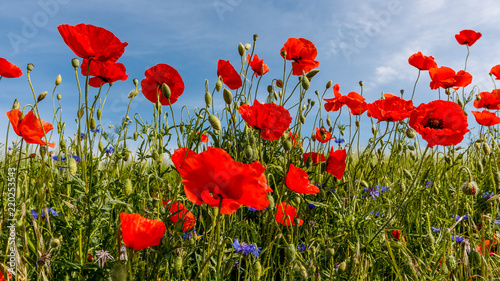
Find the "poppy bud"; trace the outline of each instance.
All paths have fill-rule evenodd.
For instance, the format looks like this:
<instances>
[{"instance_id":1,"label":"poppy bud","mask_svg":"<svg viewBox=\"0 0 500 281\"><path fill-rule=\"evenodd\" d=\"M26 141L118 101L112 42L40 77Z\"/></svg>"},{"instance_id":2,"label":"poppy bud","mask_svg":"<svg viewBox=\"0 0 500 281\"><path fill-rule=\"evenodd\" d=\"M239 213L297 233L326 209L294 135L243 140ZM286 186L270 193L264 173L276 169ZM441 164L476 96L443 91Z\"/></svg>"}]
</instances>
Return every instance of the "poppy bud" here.
<instances>
[{"instance_id":1,"label":"poppy bud","mask_svg":"<svg viewBox=\"0 0 500 281\"><path fill-rule=\"evenodd\" d=\"M166 83L162 83L161 87L161 91L164 97L168 99L170 99L171 95L171 91L169 87Z\"/></svg>"},{"instance_id":2,"label":"poppy bud","mask_svg":"<svg viewBox=\"0 0 500 281\"><path fill-rule=\"evenodd\" d=\"M375 126L376 125L372 125L372 134L375 135L377 134L377 130Z\"/></svg>"},{"instance_id":3,"label":"poppy bud","mask_svg":"<svg viewBox=\"0 0 500 281\"><path fill-rule=\"evenodd\" d=\"M138 86L138 82L139 82L137 78L134 78L133 80L133 84L136 86Z\"/></svg>"},{"instance_id":4,"label":"poppy bud","mask_svg":"<svg viewBox=\"0 0 500 281\"><path fill-rule=\"evenodd\" d=\"M77 171L77 165L76 160L72 157L69 158L68 168L69 172L71 175L75 175Z\"/></svg>"},{"instance_id":5,"label":"poppy bud","mask_svg":"<svg viewBox=\"0 0 500 281\"><path fill-rule=\"evenodd\" d=\"M253 41L255 42L257 40L258 36L258 34L254 34L253 37Z\"/></svg>"},{"instance_id":6,"label":"poppy bud","mask_svg":"<svg viewBox=\"0 0 500 281\"><path fill-rule=\"evenodd\" d=\"M283 58L286 58L287 54L286 50L282 50L284 51L281 51L281 54Z\"/></svg>"},{"instance_id":7,"label":"poppy bud","mask_svg":"<svg viewBox=\"0 0 500 281\"><path fill-rule=\"evenodd\" d=\"M42 101L46 96L48 92L46 91L43 92L38 96L37 101L38 102Z\"/></svg>"},{"instance_id":8,"label":"poppy bud","mask_svg":"<svg viewBox=\"0 0 500 281\"><path fill-rule=\"evenodd\" d=\"M130 151L129 151L126 149L125 148L122 152L123 159L124 161L128 161L130 155Z\"/></svg>"},{"instance_id":9,"label":"poppy bud","mask_svg":"<svg viewBox=\"0 0 500 281\"><path fill-rule=\"evenodd\" d=\"M483 145L483 152L487 155L491 154L491 148L487 142L484 142Z\"/></svg>"},{"instance_id":10,"label":"poppy bud","mask_svg":"<svg viewBox=\"0 0 500 281\"><path fill-rule=\"evenodd\" d=\"M102 110L100 109L98 109L96 113L97 120L101 120Z\"/></svg>"},{"instance_id":11,"label":"poppy bud","mask_svg":"<svg viewBox=\"0 0 500 281\"><path fill-rule=\"evenodd\" d=\"M497 189L500 189L500 171L499 173L498 171L494 173L494 181L496 185Z\"/></svg>"},{"instance_id":12,"label":"poppy bud","mask_svg":"<svg viewBox=\"0 0 500 281\"><path fill-rule=\"evenodd\" d=\"M411 139L412 139L416 136L415 132L416 131L411 128L408 128L405 133L406 133L406 136Z\"/></svg>"},{"instance_id":13,"label":"poppy bud","mask_svg":"<svg viewBox=\"0 0 500 281\"><path fill-rule=\"evenodd\" d=\"M326 89L329 89L332 85L333 81L332 83L332 80L329 80L326 85Z\"/></svg>"},{"instance_id":14,"label":"poppy bud","mask_svg":"<svg viewBox=\"0 0 500 281\"><path fill-rule=\"evenodd\" d=\"M244 56L245 52L245 48L241 42L238 44L238 51L240 55L240 56Z\"/></svg>"},{"instance_id":15,"label":"poppy bud","mask_svg":"<svg viewBox=\"0 0 500 281\"><path fill-rule=\"evenodd\" d=\"M306 92L308 90L310 86L309 79L308 79L304 76L302 76L301 82L302 86Z\"/></svg>"},{"instance_id":16,"label":"poppy bud","mask_svg":"<svg viewBox=\"0 0 500 281\"><path fill-rule=\"evenodd\" d=\"M465 182L462 186L462 190L465 195L476 195L479 191L479 189L477 184L475 181L471 181L469 182Z\"/></svg>"},{"instance_id":17,"label":"poppy bud","mask_svg":"<svg viewBox=\"0 0 500 281\"><path fill-rule=\"evenodd\" d=\"M289 151L291 149L292 145L291 141L287 140L288 141L285 141L283 146L284 146L285 151Z\"/></svg>"},{"instance_id":18,"label":"poppy bud","mask_svg":"<svg viewBox=\"0 0 500 281\"><path fill-rule=\"evenodd\" d=\"M175 258L174 263L174 268L177 273L180 273L182 269L182 263L183 261L181 256L179 256Z\"/></svg>"},{"instance_id":19,"label":"poppy bud","mask_svg":"<svg viewBox=\"0 0 500 281\"><path fill-rule=\"evenodd\" d=\"M136 130L133 135L134 142L135 141L137 141L139 134Z\"/></svg>"},{"instance_id":20,"label":"poppy bud","mask_svg":"<svg viewBox=\"0 0 500 281\"><path fill-rule=\"evenodd\" d=\"M268 206L270 210L273 210L275 207L275 203L274 198L269 192L267 195L268 202L269 200L269 204Z\"/></svg>"},{"instance_id":21,"label":"poppy bud","mask_svg":"<svg viewBox=\"0 0 500 281\"><path fill-rule=\"evenodd\" d=\"M222 88L222 83L220 79L220 77L216 83L216 86L215 87L217 92L219 92Z\"/></svg>"},{"instance_id":22,"label":"poppy bud","mask_svg":"<svg viewBox=\"0 0 500 281\"><path fill-rule=\"evenodd\" d=\"M113 267L110 273L110 276L112 281L126 281L127 279L127 272L126 268L123 264L119 263L116 263Z\"/></svg>"},{"instance_id":23,"label":"poppy bud","mask_svg":"<svg viewBox=\"0 0 500 281\"><path fill-rule=\"evenodd\" d=\"M273 96L275 100L278 100L279 98L278 94L275 92L273 92Z\"/></svg>"},{"instance_id":24,"label":"poppy bud","mask_svg":"<svg viewBox=\"0 0 500 281\"><path fill-rule=\"evenodd\" d=\"M55 249L57 249L60 245L61 243L60 239L56 238L52 238L50 242L50 248Z\"/></svg>"},{"instance_id":25,"label":"poppy bud","mask_svg":"<svg viewBox=\"0 0 500 281\"><path fill-rule=\"evenodd\" d=\"M219 119L214 115L210 114L208 118L208 120L214 130L221 130L221 123Z\"/></svg>"},{"instance_id":26,"label":"poppy bud","mask_svg":"<svg viewBox=\"0 0 500 281\"><path fill-rule=\"evenodd\" d=\"M361 180L360 183L361 186L367 188L369 187L368 183L364 180Z\"/></svg>"},{"instance_id":27,"label":"poppy bud","mask_svg":"<svg viewBox=\"0 0 500 281\"><path fill-rule=\"evenodd\" d=\"M453 270L452 271L456 269L457 265L457 264L456 260L454 256L448 256L446 260L446 264L449 270Z\"/></svg>"},{"instance_id":28,"label":"poppy bud","mask_svg":"<svg viewBox=\"0 0 500 281\"><path fill-rule=\"evenodd\" d=\"M484 171L484 167L482 163L481 162L477 162L476 167L479 173L483 173Z\"/></svg>"},{"instance_id":29,"label":"poppy bud","mask_svg":"<svg viewBox=\"0 0 500 281\"><path fill-rule=\"evenodd\" d=\"M101 153L103 153L104 150L103 145L100 139L99 138L98 148Z\"/></svg>"},{"instance_id":30,"label":"poppy bud","mask_svg":"<svg viewBox=\"0 0 500 281\"><path fill-rule=\"evenodd\" d=\"M40 146L40 147L39 151L42 158L44 158L47 152L47 146Z\"/></svg>"},{"instance_id":31,"label":"poppy bud","mask_svg":"<svg viewBox=\"0 0 500 281\"><path fill-rule=\"evenodd\" d=\"M92 130L95 130L96 126L96 120L92 117L90 120L89 128Z\"/></svg>"},{"instance_id":32,"label":"poppy bud","mask_svg":"<svg viewBox=\"0 0 500 281\"><path fill-rule=\"evenodd\" d=\"M463 102L459 97L457 102L459 106L463 109L464 109L464 103Z\"/></svg>"},{"instance_id":33,"label":"poppy bud","mask_svg":"<svg viewBox=\"0 0 500 281\"><path fill-rule=\"evenodd\" d=\"M342 274L343 273L346 271L347 267L347 263L344 261L340 263L337 269L338 273Z\"/></svg>"},{"instance_id":34,"label":"poppy bud","mask_svg":"<svg viewBox=\"0 0 500 281\"><path fill-rule=\"evenodd\" d=\"M20 103L16 98L13 104L12 109L13 110L21 109L20 108Z\"/></svg>"},{"instance_id":35,"label":"poppy bud","mask_svg":"<svg viewBox=\"0 0 500 281\"><path fill-rule=\"evenodd\" d=\"M283 88L283 81L278 79L277 81L276 79L276 86L280 88Z\"/></svg>"},{"instance_id":36,"label":"poppy bud","mask_svg":"<svg viewBox=\"0 0 500 281\"><path fill-rule=\"evenodd\" d=\"M29 72L33 70L34 66L32 63L28 63L27 66L27 71Z\"/></svg>"},{"instance_id":37,"label":"poppy bud","mask_svg":"<svg viewBox=\"0 0 500 281\"><path fill-rule=\"evenodd\" d=\"M75 68L79 67L80 63L79 59L77 58L73 58L71 61L72 66Z\"/></svg>"},{"instance_id":38,"label":"poppy bud","mask_svg":"<svg viewBox=\"0 0 500 281\"><path fill-rule=\"evenodd\" d=\"M312 133L311 138L313 141L316 141L316 136L317 135L313 134Z\"/></svg>"},{"instance_id":39,"label":"poppy bud","mask_svg":"<svg viewBox=\"0 0 500 281\"><path fill-rule=\"evenodd\" d=\"M260 262L258 261L257 261L254 263L253 270L254 275L255 279L253 280L259 280L262 278L260 278L262 274L262 266Z\"/></svg>"},{"instance_id":40,"label":"poppy bud","mask_svg":"<svg viewBox=\"0 0 500 281\"><path fill-rule=\"evenodd\" d=\"M80 119L84 114L84 110L83 109L79 109L77 112L77 117Z\"/></svg>"},{"instance_id":41,"label":"poppy bud","mask_svg":"<svg viewBox=\"0 0 500 281\"><path fill-rule=\"evenodd\" d=\"M288 263L290 263L294 261L296 257L296 249L294 245L295 244L289 244L286 249L285 254L286 259Z\"/></svg>"},{"instance_id":42,"label":"poppy bud","mask_svg":"<svg viewBox=\"0 0 500 281\"><path fill-rule=\"evenodd\" d=\"M311 156L310 154L306 160L306 167L309 168L313 165L313 161Z\"/></svg>"},{"instance_id":43,"label":"poppy bud","mask_svg":"<svg viewBox=\"0 0 500 281\"><path fill-rule=\"evenodd\" d=\"M253 158L253 150L251 145L247 145L245 148L244 152L246 157L248 158L246 159L252 160Z\"/></svg>"},{"instance_id":44,"label":"poppy bud","mask_svg":"<svg viewBox=\"0 0 500 281\"><path fill-rule=\"evenodd\" d=\"M129 93L128 97L129 99L133 98L138 95L138 90L133 90Z\"/></svg>"},{"instance_id":45,"label":"poppy bud","mask_svg":"<svg viewBox=\"0 0 500 281\"><path fill-rule=\"evenodd\" d=\"M412 175L408 170L404 169L403 168L403 172L406 178L407 178L411 181L413 180L413 176Z\"/></svg>"},{"instance_id":46,"label":"poppy bud","mask_svg":"<svg viewBox=\"0 0 500 281\"><path fill-rule=\"evenodd\" d=\"M360 126L360 121L358 120L355 121L355 126L358 127Z\"/></svg>"},{"instance_id":47,"label":"poppy bud","mask_svg":"<svg viewBox=\"0 0 500 281\"><path fill-rule=\"evenodd\" d=\"M307 77L309 81L315 76L317 76L315 75L321 71L318 69L314 69L312 70L308 73L307 73L306 77Z\"/></svg>"},{"instance_id":48,"label":"poppy bud","mask_svg":"<svg viewBox=\"0 0 500 281\"><path fill-rule=\"evenodd\" d=\"M64 150L66 147L66 143L64 139L63 138L59 144L61 150Z\"/></svg>"},{"instance_id":49,"label":"poppy bud","mask_svg":"<svg viewBox=\"0 0 500 281\"><path fill-rule=\"evenodd\" d=\"M56 79L55 81L55 85L57 86L61 84L62 80L62 78L60 74L59 74Z\"/></svg>"},{"instance_id":50,"label":"poppy bud","mask_svg":"<svg viewBox=\"0 0 500 281\"><path fill-rule=\"evenodd\" d=\"M60 101L62 97L61 94L57 94L56 97L58 101Z\"/></svg>"},{"instance_id":51,"label":"poppy bud","mask_svg":"<svg viewBox=\"0 0 500 281\"><path fill-rule=\"evenodd\" d=\"M313 99L311 102L311 107L315 105L315 101Z\"/></svg>"},{"instance_id":52,"label":"poppy bud","mask_svg":"<svg viewBox=\"0 0 500 281\"><path fill-rule=\"evenodd\" d=\"M326 252L327 256L331 258L333 258L335 253L335 250L332 248L328 248Z\"/></svg>"},{"instance_id":53,"label":"poppy bud","mask_svg":"<svg viewBox=\"0 0 500 281\"><path fill-rule=\"evenodd\" d=\"M223 92L223 96L224 100L226 103L226 104L230 105L232 102L233 98L232 94L228 89L224 88Z\"/></svg>"},{"instance_id":54,"label":"poppy bud","mask_svg":"<svg viewBox=\"0 0 500 281\"><path fill-rule=\"evenodd\" d=\"M331 121L329 117L327 116L326 122L328 126L331 126Z\"/></svg>"}]
</instances>

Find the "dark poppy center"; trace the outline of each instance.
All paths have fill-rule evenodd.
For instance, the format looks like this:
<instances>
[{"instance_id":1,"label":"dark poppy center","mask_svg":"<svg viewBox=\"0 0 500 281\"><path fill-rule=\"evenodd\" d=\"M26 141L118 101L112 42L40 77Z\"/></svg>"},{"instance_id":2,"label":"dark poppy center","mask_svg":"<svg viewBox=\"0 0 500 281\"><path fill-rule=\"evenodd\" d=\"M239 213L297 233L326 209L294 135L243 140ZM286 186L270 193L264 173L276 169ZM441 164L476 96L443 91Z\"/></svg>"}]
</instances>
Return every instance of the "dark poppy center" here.
<instances>
[{"instance_id":1,"label":"dark poppy center","mask_svg":"<svg viewBox=\"0 0 500 281\"><path fill-rule=\"evenodd\" d=\"M297 63L298 62L303 58L300 56L296 58L292 58L293 61Z\"/></svg>"},{"instance_id":2,"label":"dark poppy center","mask_svg":"<svg viewBox=\"0 0 500 281\"><path fill-rule=\"evenodd\" d=\"M443 123L443 121L439 119L429 118L424 126L426 128L438 129L442 129L444 128Z\"/></svg>"}]
</instances>

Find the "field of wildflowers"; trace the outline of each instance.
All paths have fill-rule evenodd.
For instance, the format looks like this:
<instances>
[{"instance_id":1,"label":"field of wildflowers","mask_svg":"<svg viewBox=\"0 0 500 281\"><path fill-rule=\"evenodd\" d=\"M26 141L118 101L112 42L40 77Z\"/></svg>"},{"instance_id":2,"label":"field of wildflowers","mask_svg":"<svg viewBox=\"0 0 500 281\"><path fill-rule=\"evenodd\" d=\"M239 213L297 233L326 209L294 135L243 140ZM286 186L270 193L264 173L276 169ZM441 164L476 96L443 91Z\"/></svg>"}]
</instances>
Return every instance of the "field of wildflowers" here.
<instances>
[{"instance_id":1,"label":"field of wildflowers","mask_svg":"<svg viewBox=\"0 0 500 281\"><path fill-rule=\"evenodd\" d=\"M33 104L22 105L16 100L6 115L17 140L2 144L1 177L1 235L0 280L492 280L500 277L497 247L500 222L498 202L500 185L498 131L500 103L500 90L496 89L495 80L500 80L500 64L491 68L492 91L465 90L472 82L472 76L466 71L470 50L482 34L471 30L464 30L454 36L468 50L464 69L457 72L449 67L438 66L433 57L417 52L407 62L419 71L413 92L385 93L379 100L365 101L362 81L359 90L343 94L338 83L316 81L319 64L315 45L305 38L289 38L275 55L283 57L283 71L273 71L258 57L257 34L253 38L253 44L238 44L239 63L219 59L214 87L205 80L204 108L186 109L175 115L172 106L185 91L182 76L171 65L159 63L146 70L143 80L132 79L134 88L128 95L130 105L140 93L151 102L152 121L127 110L113 138L100 123L110 85L129 79L125 66L118 62L127 45L106 29L87 24L58 26L61 37L78 58L70 60L75 72L75 82L76 133L67 134L65 121L61 120L61 95L56 93L63 79L58 75L51 97L46 91L36 96L31 78L37 71L30 63L25 71L0 57L0 82L25 75L33 93ZM414 106L413 100L419 77L429 72L436 100ZM38 103L53 102L54 114L39 111ZM349 111L351 121L348 125L337 122L343 109ZM371 131L371 137L363 147L360 130ZM471 112L480 129L473 131L467 117ZM217 113L212 103L215 99L224 101L224 108ZM267 100L257 100L257 93L267 91ZM137 142L137 149L130 151L126 146ZM305 126L306 119L311 120L313 128Z\"/></svg>"}]
</instances>

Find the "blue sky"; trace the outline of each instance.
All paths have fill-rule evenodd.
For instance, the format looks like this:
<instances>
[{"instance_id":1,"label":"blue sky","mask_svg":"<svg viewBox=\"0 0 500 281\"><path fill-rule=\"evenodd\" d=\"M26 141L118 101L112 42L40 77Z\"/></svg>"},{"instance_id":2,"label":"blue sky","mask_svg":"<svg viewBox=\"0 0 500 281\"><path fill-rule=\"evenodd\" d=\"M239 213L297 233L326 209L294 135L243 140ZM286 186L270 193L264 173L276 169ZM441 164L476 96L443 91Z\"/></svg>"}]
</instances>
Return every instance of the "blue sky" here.
<instances>
[{"instance_id":1,"label":"blue sky","mask_svg":"<svg viewBox=\"0 0 500 281\"><path fill-rule=\"evenodd\" d=\"M15 79L1 79L0 84L0 112L7 112L16 97L23 105L34 102L27 82L25 67L27 63L34 63L32 78L37 95L44 91L52 92L55 78L61 73L63 82L56 92L62 95L64 120L67 124L66 134L73 132L77 103L77 89L70 61L75 55L65 44L57 30L57 25L85 23L103 27L111 31L121 40L129 43L119 61L127 67L128 81L115 83L108 96L103 115L103 125L116 124L124 117L128 101L127 94L133 89L132 78L142 80L146 69L159 63L166 63L176 68L183 78L186 86L185 92L174 106L177 111L185 104L191 110L204 106L204 81L209 78L211 89L216 81L217 59L229 60L235 65L239 64L238 43L252 43L252 34L259 34L255 52L269 65L270 71L262 80L263 85L269 84L272 79L282 77L282 60L278 52L289 37L301 37L311 40L317 47L320 73L315 77L306 98L314 98L314 90L322 91L328 80L339 83L343 94L359 90L358 81L364 80L364 95L369 103L380 97L381 92L399 93L404 88L409 99L418 71L407 63L409 56L418 51L434 56L439 66L447 66L457 70L463 69L467 49L456 42L454 35L463 29L472 29L482 33L483 37L472 47L467 70L475 77L469 90L476 84L482 91L491 91L493 87L488 74L491 67L500 63L500 52L497 26L500 20L500 6L493 0L476 2L463 0L454 1L434 0L409 1L397 0L370 1L320 0L311 1L217 0L161 1L100 1L48 0L32 1L0 1L0 55L23 69L23 77ZM437 91L430 90L428 73L423 73L416 90L415 105L437 99ZM130 116L140 112L144 120L152 120L152 105L140 94L133 103ZM52 103L47 99L40 104L42 118L50 122L52 118ZM4 116L0 125L0 143L4 142L8 119ZM264 86L260 86L259 98L263 101L267 94ZM222 98L215 96L216 109L222 106ZM469 116L470 126L477 126L474 120ZM332 91L325 97L333 97Z\"/></svg>"}]
</instances>

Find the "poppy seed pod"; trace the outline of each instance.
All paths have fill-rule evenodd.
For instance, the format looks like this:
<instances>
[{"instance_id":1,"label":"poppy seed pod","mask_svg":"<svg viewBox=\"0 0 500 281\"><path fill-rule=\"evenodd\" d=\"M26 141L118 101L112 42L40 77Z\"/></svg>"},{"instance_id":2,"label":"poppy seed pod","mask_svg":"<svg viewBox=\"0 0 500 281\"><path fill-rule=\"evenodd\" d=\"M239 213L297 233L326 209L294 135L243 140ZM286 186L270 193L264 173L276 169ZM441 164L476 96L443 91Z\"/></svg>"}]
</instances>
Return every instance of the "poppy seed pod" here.
<instances>
[{"instance_id":1,"label":"poppy seed pod","mask_svg":"<svg viewBox=\"0 0 500 281\"><path fill-rule=\"evenodd\" d=\"M224 100L226 103L226 104L230 105L232 103L233 99L232 93L227 89L225 87L223 91L223 96Z\"/></svg>"},{"instance_id":2,"label":"poppy seed pod","mask_svg":"<svg viewBox=\"0 0 500 281\"><path fill-rule=\"evenodd\" d=\"M469 182L465 182L462 186L462 190L465 195L476 195L479 191L479 189L477 184L475 181L471 181Z\"/></svg>"},{"instance_id":3,"label":"poppy seed pod","mask_svg":"<svg viewBox=\"0 0 500 281\"><path fill-rule=\"evenodd\" d=\"M55 81L55 85L57 86L61 84L62 80L62 78L60 74L59 74L56 79Z\"/></svg>"},{"instance_id":4,"label":"poppy seed pod","mask_svg":"<svg viewBox=\"0 0 500 281\"><path fill-rule=\"evenodd\" d=\"M62 95L61 94L57 94L56 97L58 101L60 101L62 97Z\"/></svg>"},{"instance_id":5,"label":"poppy seed pod","mask_svg":"<svg viewBox=\"0 0 500 281\"><path fill-rule=\"evenodd\" d=\"M139 81L137 80L139 79L135 78L133 80L133 84L136 86L138 86Z\"/></svg>"},{"instance_id":6,"label":"poppy seed pod","mask_svg":"<svg viewBox=\"0 0 500 281\"><path fill-rule=\"evenodd\" d=\"M49 92L45 91L43 92L38 96L37 101L38 102L42 101L46 96L48 93Z\"/></svg>"},{"instance_id":7,"label":"poppy seed pod","mask_svg":"<svg viewBox=\"0 0 500 281\"><path fill-rule=\"evenodd\" d=\"M208 118L208 120L214 130L221 130L221 123L219 119L214 115L210 114Z\"/></svg>"},{"instance_id":8,"label":"poppy seed pod","mask_svg":"<svg viewBox=\"0 0 500 281\"><path fill-rule=\"evenodd\" d=\"M342 274L343 273L346 271L347 267L347 263L344 261L340 263L337 269L338 273Z\"/></svg>"},{"instance_id":9,"label":"poppy seed pod","mask_svg":"<svg viewBox=\"0 0 500 281\"><path fill-rule=\"evenodd\" d=\"M289 151L291 149L292 145L291 141L288 140L284 142L283 146L285 150L285 151Z\"/></svg>"},{"instance_id":10,"label":"poppy seed pod","mask_svg":"<svg viewBox=\"0 0 500 281\"><path fill-rule=\"evenodd\" d=\"M32 63L28 63L27 66L27 71L29 72L33 70L34 66Z\"/></svg>"},{"instance_id":11,"label":"poppy seed pod","mask_svg":"<svg viewBox=\"0 0 500 281\"><path fill-rule=\"evenodd\" d=\"M71 61L72 66L75 68L79 67L80 63L79 59L77 58L73 58Z\"/></svg>"},{"instance_id":12,"label":"poppy seed pod","mask_svg":"<svg viewBox=\"0 0 500 281\"><path fill-rule=\"evenodd\" d=\"M168 99L170 99L171 95L171 91L169 86L165 83L162 83L161 87L161 91L164 97Z\"/></svg>"},{"instance_id":13,"label":"poppy seed pod","mask_svg":"<svg viewBox=\"0 0 500 281\"><path fill-rule=\"evenodd\" d=\"M285 253L286 261L290 263L294 261L296 257L296 249L294 245L295 244L289 244L286 249Z\"/></svg>"},{"instance_id":14,"label":"poppy seed pod","mask_svg":"<svg viewBox=\"0 0 500 281\"><path fill-rule=\"evenodd\" d=\"M61 243L60 239L56 238L52 238L50 242L50 248L55 249L57 249L60 245Z\"/></svg>"}]
</instances>

